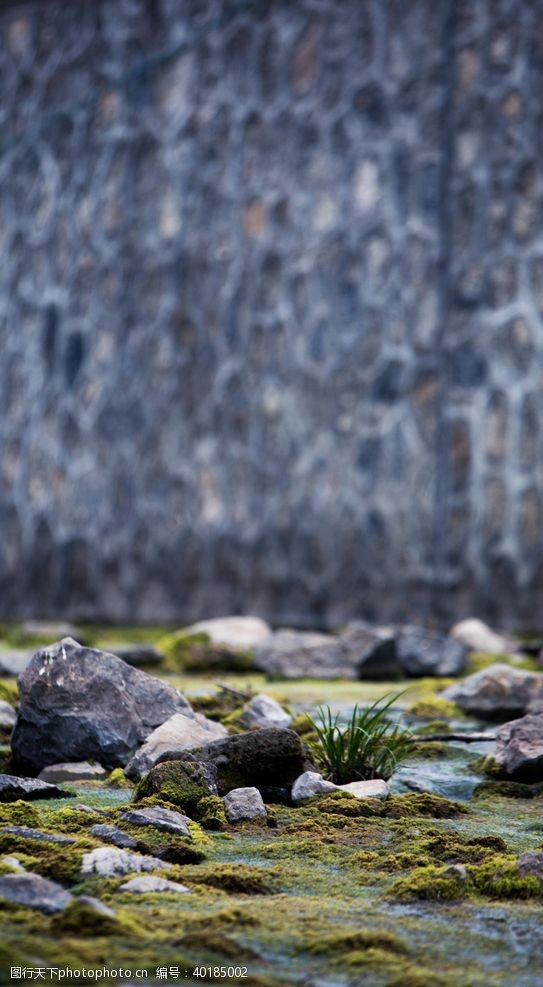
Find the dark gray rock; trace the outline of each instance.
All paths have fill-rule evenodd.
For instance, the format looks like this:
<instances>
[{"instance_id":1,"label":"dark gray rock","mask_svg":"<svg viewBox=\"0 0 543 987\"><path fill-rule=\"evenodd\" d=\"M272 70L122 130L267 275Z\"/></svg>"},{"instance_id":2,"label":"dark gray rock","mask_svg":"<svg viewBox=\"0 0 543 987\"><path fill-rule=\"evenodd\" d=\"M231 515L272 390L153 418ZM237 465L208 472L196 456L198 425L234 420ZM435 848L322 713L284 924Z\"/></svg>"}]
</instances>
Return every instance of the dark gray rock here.
<instances>
[{"instance_id":1,"label":"dark gray rock","mask_svg":"<svg viewBox=\"0 0 543 987\"><path fill-rule=\"evenodd\" d=\"M161 664L164 660L164 655L152 645L135 645L120 646L112 647L112 653L131 666L137 668L143 666L156 666Z\"/></svg>"},{"instance_id":2,"label":"dark gray rock","mask_svg":"<svg viewBox=\"0 0 543 987\"><path fill-rule=\"evenodd\" d=\"M177 712L191 713L191 706L177 689L128 665L114 655L81 646L71 639L66 639L38 652L19 679L20 704L18 716L12 737L12 749L17 766L38 772L48 765L63 762L95 759L108 768L124 765L153 729Z\"/></svg>"},{"instance_id":3,"label":"dark gray rock","mask_svg":"<svg viewBox=\"0 0 543 987\"><path fill-rule=\"evenodd\" d=\"M502 725L497 732L496 750L493 756L494 763L506 777L523 782L536 782L543 781L543 712L535 712Z\"/></svg>"},{"instance_id":4,"label":"dark gray rock","mask_svg":"<svg viewBox=\"0 0 543 987\"><path fill-rule=\"evenodd\" d=\"M330 679L386 678L399 672L395 654L394 633L388 629L372 628L361 623L352 626L339 636L293 631L280 631L272 635L255 650L253 661L255 667L273 678L295 679L309 677Z\"/></svg>"},{"instance_id":5,"label":"dark gray rock","mask_svg":"<svg viewBox=\"0 0 543 987\"><path fill-rule=\"evenodd\" d=\"M153 772L158 772L164 763L172 760L183 766L197 765L201 775L208 777L210 789L224 795L236 788L258 788L265 801L290 801L290 792L293 782L305 771L314 768L299 737L294 731L288 729L270 728L231 736L208 744L197 749L180 754L175 751L172 756L165 754L151 771L146 781L153 780Z\"/></svg>"},{"instance_id":6,"label":"dark gray rock","mask_svg":"<svg viewBox=\"0 0 543 987\"><path fill-rule=\"evenodd\" d=\"M72 793L63 790L54 785L32 778L26 778L4 774L0 774L0 802L11 802L20 799L26 801L56 798L73 797Z\"/></svg>"},{"instance_id":7,"label":"dark gray rock","mask_svg":"<svg viewBox=\"0 0 543 987\"><path fill-rule=\"evenodd\" d=\"M171 833L182 836L190 836L188 825L189 819L179 812L159 807L151 807L149 808L138 809L121 812L121 818L126 822L132 825L139 826L148 826L153 827L160 831Z\"/></svg>"},{"instance_id":8,"label":"dark gray rock","mask_svg":"<svg viewBox=\"0 0 543 987\"><path fill-rule=\"evenodd\" d=\"M465 666L469 652L465 644L447 635L443 635L417 627L406 627L399 632L396 638L396 650L398 662L401 669L405 674L415 677L430 676L455 676L461 673Z\"/></svg>"},{"instance_id":9,"label":"dark gray rock","mask_svg":"<svg viewBox=\"0 0 543 987\"><path fill-rule=\"evenodd\" d=\"M129 835L123 832L115 826L106 824L96 824L91 827L90 834L101 839L106 843L110 843L118 848L130 850L137 848L138 841Z\"/></svg>"},{"instance_id":10,"label":"dark gray rock","mask_svg":"<svg viewBox=\"0 0 543 987\"><path fill-rule=\"evenodd\" d=\"M0 875L0 899L11 903L41 911L47 914L53 914L64 910L72 900L72 895L58 884L35 874L18 874Z\"/></svg>"},{"instance_id":11,"label":"dark gray rock","mask_svg":"<svg viewBox=\"0 0 543 987\"><path fill-rule=\"evenodd\" d=\"M539 703L543 703L543 674L530 672L512 668L508 665L496 663L470 676L443 691L442 696L456 703L465 712L488 720L511 719L523 716L530 706Z\"/></svg>"},{"instance_id":12,"label":"dark gray rock","mask_svg":"<svg viewBox=\"0 0 543 987\"><path fill-rule=\"evenodd\" d=\"M61 835L46 833L32 828L21 826L9 826L0 828L0 832L15 835L31 841L53 843L59 845L71 845L75 843L75 840Z\"/></svg>"}]
</instances>

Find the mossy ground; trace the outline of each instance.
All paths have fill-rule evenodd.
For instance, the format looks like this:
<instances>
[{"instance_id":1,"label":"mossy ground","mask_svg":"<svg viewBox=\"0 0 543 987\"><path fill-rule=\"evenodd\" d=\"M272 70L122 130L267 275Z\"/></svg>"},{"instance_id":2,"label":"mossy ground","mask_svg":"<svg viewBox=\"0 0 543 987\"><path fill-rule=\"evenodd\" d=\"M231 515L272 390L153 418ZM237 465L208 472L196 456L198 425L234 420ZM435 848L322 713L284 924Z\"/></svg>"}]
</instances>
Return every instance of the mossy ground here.
<instances>
[{"instance_id":1,"label":"mossy ground","mask_svg":"<svg viewBox=\"0 0 543 987\"><path fill-rule=\"evenodd\" d=\"M118 777L109 784L77 786L77 799L0 806L0 825L24 825L72 837L77 842L71 847L4 840L0 855L17 855L27 866L62 881L75 894L94 894L115 910L115 920L98 919L77 902L61 916L49 917L22 908L0 907L0 969L13 965L118 966L148 970L148 982L154 982L156 967L177 967L190 974L196 965L248 966L247 979L222 978L216 982L263 987L310 983L355 987L536 987L543 984L539 930L542 899L537 881L518 877L514 863L517 853L543 846L542 798L538 790L499 791L499 786L483 786L468 803L445 801L428 793L394 794L387 803L332 796L295 808L273 806L274 829L261 822L230 827L213 798L198 807L202 828L194 828L192 842L144 827L130 827L120 819L119 809L132 802L133 790L116 787ZM101 843L89 834L94 823L110 822L136 838L142 848L171 862L171 872L159 872L190 887L189 895L132 895L119 891L126 878L81 878L75 865L86 850ZM299 711L323 701L336 707L375 699L387 691L387 683L266 683L262 676L223 674L219 677L244 691L265 691ZM427 701L420 714L445 719L452 711L430 701L443 682L425 680L409 684L404 706ZM208 677L171 677L191 694L212 695L208 708L220 719L233 711L222 708ZM455 748L439 747L430 761L426 744L424 770L439 772L456 757L460 773L464 767ZM466 867L466 881L446 871L454 863ZM73 809L77 801L90 807L84 813Z\"/></svg>"}]
</instances>

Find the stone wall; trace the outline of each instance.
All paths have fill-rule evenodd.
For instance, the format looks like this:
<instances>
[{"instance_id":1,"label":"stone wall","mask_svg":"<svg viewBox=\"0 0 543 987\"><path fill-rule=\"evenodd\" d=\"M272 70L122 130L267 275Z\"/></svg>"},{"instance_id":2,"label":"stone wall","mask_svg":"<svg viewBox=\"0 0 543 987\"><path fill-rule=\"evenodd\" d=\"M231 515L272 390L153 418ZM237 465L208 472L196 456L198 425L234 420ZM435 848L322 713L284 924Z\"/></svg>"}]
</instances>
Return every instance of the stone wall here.
<instances>
[{"instance_id":1,"label":"stone wall","mask_svg":"<svg viewBox=\"0 0 543 987\"><path fill-rule=\"evenodd\" d=\"M543 627L541 546L543 309L542 168L543 0L297 0L53 0L8 6L0 16L0 442L0 610L5 614L67 615L123 621L177 621L220 612L256 611L276 621L333 625L351 617L446 622L473 611L507 625Z\"/></svg>"}]
</instances>

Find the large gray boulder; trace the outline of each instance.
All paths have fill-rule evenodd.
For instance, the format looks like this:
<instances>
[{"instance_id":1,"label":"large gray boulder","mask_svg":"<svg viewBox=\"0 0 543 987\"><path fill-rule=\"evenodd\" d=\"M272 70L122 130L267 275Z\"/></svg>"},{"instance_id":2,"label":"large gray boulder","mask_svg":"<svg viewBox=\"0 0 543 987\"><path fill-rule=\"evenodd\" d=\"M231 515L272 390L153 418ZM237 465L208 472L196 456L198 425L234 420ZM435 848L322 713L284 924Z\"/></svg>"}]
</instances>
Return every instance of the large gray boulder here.
<instances>
[{"instance_id":1,"label":"large gray boulder","mask_svg":"<svg viewBox=\"0 0 543 987\"><path fill-rule=\"evenodd\" d=\"M496 748L493 758L494 765L508 778L524 782L536 782L543 781L543 711L538 711L527 715L519 719L503 724L497 732L497 739Z\"/></svg>"},{"instance_id":2,"label":"large gray boulder","mask_svg":"<svg viewBox=\"0 0 543 987\"><path fill-rule=\"evenodd\" d=\"M36 874L17 873L0 876L0 900L9 902L13 904L38 910L48 915L63 911L72 900L72 895L60 885Z\"/></svg>"},{"instance_id":3,"label":"large gray boulder","mask_svg":"<svg viewBox=\"0 0 543 987\"><path fill-rule=\"evenodd\" d=\"M272 635L254 651L253 665L273 678L294 679L308 677L328 679L343 678L355 680L361 678L384 678L399 671L395 656L393 631L361 625L351 627L339 636L317 633L282 630Z\"/></svg>"},{"instance_id":4,"label":"large gray boulder","mask_svg":"<svg viewBox=\"0 0 543 987\"><path fill-rule=\"evenodd\" d=\"M200 714L189 714L178 713L171 717L153 731L125 767L125 773L128 778L137 780L150 770L164 752L168 752L189 750L211 741L227 736L227 729L221 724L211 720Z\"/></svg>"},{"instance_id":5,"label":"large gray boulder","mask_svg":"<svg viewBox=\"0 0 543 987\"><path fill-rule=\"evenodd\" d=\"M78 645L76 641L68 638L37 652L19 679L20 702L18 715L11 741L14 758L18 767L37 773L50 764L95 759L108 768L123 766L154 729L178 711L192 716L190 704L177 689L129 665L114 655Z\"/></svg>"},{"instance_id":6,"label":"large gray boulder","mask_svg":"<svg viewBox=\"0 0 543 987\"><path fill-rule=\"evenodd\" d=\"M470 649L462 642L450 636L437 633L423 628L407 626L401 629L396 638L396 652L399 665L404 674L414 677L430 676L435 677L444 677L455 676L461 673L465 666Z\"/></svg>"},{"instance_id":7,"label":"large gray boulder","mask_svg":"<svg viewBox=\"0 0 543 987\"><path fill-rule=\"evenodd\" d=\"M457 704L465 712L488 720L512 719L520 717L532 706L543 702L543 674L519 670L504 664L496 663L447 688L441 695Z\"/></svg>"}]
</instances>

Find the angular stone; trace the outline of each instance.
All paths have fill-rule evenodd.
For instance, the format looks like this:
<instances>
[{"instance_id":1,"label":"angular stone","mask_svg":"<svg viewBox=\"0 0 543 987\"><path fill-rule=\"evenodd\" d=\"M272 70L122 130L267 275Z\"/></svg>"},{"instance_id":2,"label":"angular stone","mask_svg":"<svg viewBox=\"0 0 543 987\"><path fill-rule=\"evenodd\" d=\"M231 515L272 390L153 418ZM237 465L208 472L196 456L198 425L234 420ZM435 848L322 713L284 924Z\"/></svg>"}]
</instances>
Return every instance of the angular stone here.
<instances>
[{"instance_id":1,"label":"angular stone","mask_svg":"<svg viewBox=\"0 0 543 987\"><path fill-rule=\"evenodd\" d=\"M523 715L532 703L543 702L543 674L519 670L504 664L496 663L470 676L444 690L441 696L456 703L464 712L488 719L499 719L519 717Z\"/></svg>"},{"instance_id":2,"label":"angular stone","mask_svg":"<svg viewBox=\"0 0 543 987\"><path fill-rule=\"evenodd\" d=\"M73 797L72 793L60 789L56 786L33 778L26 778L4 774L0 774L0 802L11 802L20 799L26 801L41 799Z\"/></svg>"},{"instance_id":3,"label":"angular stone","mask_svg":"<svg viewBox=\"0 0 543 987\"><path fill-rule=\"evenodd\" d=\"M227 736L227 729L221 724L213 721L200 714L188 716L178 713L168 719L151 733L143 744L126 765L125 773L128 778L136 780L149 771L165 752L183 751L192 749L213 740Z\"/></svg>"},{"instance_id":4,"label":"angular stone","mask_svg":"<svg viewBox=\"0 0 543 987\"><path fill-rule=\"evenodd\" d=\"M450 632L450 636L459 641L472 651L490 654L507 654L518 650L518 644L511 639L494 631L482 621L475 618L469 618L454 625Z\"/></svg>"},{"instance_id":5,"label":"angular stone","mask_svg":"<svg viewBox=\"0 0 543 987\"><path fill-rule=\"evenodd\" d=\"M84 854L80 871L81 876L96 874L105 877L127 874L131 872L143 872L158 869L168 869L170 865L154 857L134 854L122 849L110 847L100 847L88 853Z\"/></svg>"},{"instance_id":6,"label":"angular stone","mask_svg":"<svg viewBox=\"0 0 543 987\"><path fill-rule=\"evenodd\" d=\"M179 883L160 878L153 876L141 876L143 877L134 878L123 884L117 890L137 894L158 893L171 893L182 894L191 893L189 888Z\"/></svg>"},{"instance_id":7,"label":"angular stone","mask_svg":"<svg viewBox=\"0 0 543 987\"><path fill-rule=\"evenodd\" d=\"M172 833L183 836L190 836L190 832L188 826L189 818L174 810L165 809L160 807L149 807L151 808L136 809L123 812L120 815L123 820L132 825L139 826L150 826L155 828L160 831Z\"/></svg>"},{"instance_id":8,"label":"angular stone","mask_svg":"<svg viewBox=\"0 0 543 987\"><path fill-rule=\"evenodd\" d=\"M72 895L58 884L35 874L23 873L0 875L0 899L18 905L38 910L46 914L53 914L64 910L72 900Z\"/></svg>"},{"instance_id":9,"label":"angular stone","mask_svg":"<svg viewBox=\"0 0 543 987\"><path fill-rule=\"evenodd\" d=\"M91 835L99 838L105 842L110 843L118 848L130 850L136 848L139 842L131 836L123 832L115 826L107 824L96 824L91 827L90 831Z\"/></svg>"},{"instance_id":10,"label":"angular stone","mask_svg":"<svg viewBox=\"0 0 543 987\"><path fill-rule=\"evenodd\" d=\"M336 790L337 786L331 782L324 779L320 773L313 771L306 771L297 778L292 786L291 797L293 802L296 803L303 801L316 795L328 793Z\"/></svg>"},{"instance_id":11,"label":"angular stone","mask_svg":"<svg viewBox=\"0 0 543 987\"><path fill-rule=\"evenodd\" d=\"M251 787L234 789L225 795L223 800L227 819L232 823L240 821L267 817L267 812L261 795L257 788Z\"/></svg>"},{"instance_id":12,"label":"angular stone","mask_svg":"<svg viewBox=\"0 0 543 987\"><path fill-rule=\"evenodd\" d=\"M543 851L529 851L520 855L517 860L517 867L521 876L532 876L536 877L543 882Z\"/></svg>"},{"instance_id":13,"label":"angular stone","mask_svg":"<svg viewBox=\"0 0 543 987\"><path fill-rule=\"evenodd\" d=\"M245 705L239 718L240 723L247 728L288 727L292 721L292 717L286 712L276 700L264 694L259 694L253 698Z\"/></svg>"},{"instance_id":14,"label":"angular stone","mask_svg":"<svg viewBox=\"0 0 543 987\"><path fill-rule=\"evenodd\" d=\"M16 710L7 702L0 699L0 730L5 731L10 730L13 728L16 718Z\"/></svg>"},{"instance_id":15,"label":"angular stone","mask_svg":"<svg viewBox=\"0 0 543 987\"><path fill-rule=\"evenodd\" d=\"M431 676L444 677L458 675L464 667L467 661L468 649L463 643L448 636L444 636L418 627L406 627L401 630L396 639L396 645L398 661L404 673L413 677Z\"/></svg>"},{"instance_id":16,"label":"angular stone","mask_svg":"<svg viewBox=\"0 0 543 987\"><path fill-rule=\"evenodd\" d=\"M190 705L177 689L139 670L132 668L114 655L81 646L69 638L37 653L19 679L20 702L19 713L12 737L12 750L17 763L38 772L49 764L95 759L108 768L124 765L153 729L177 712L192 713Z\"/></svg>"},{"instance_id":17,"label":"angular stone","mask_svg":"<svg viewBox=\"0 0 543 987\"><path fill-rule=\"evenodd\" d=\"M523 717L504 724L497 731L496 749L493 758L494 762L507 777L520 781L529 782L543 781L543 709Z\"/></svg>"},{"instance_id":18,"label":"angular stone","mask_svg":"<svg viewBox=\"0 0 543 987\"><path fill-rule=\"evenodd\" d=\"M73 782L85 780L102 780L107 777L107 771L99 764L92 764L87 761L64 763L49 765L42 770L39 775L39 779L48 782L58 782L69 781Z\"/></svg>"},{"instance_id":19,"label":"angular stone","mask_svg":"<svg viewBox=\"0 0 543 987\"><path fill-rule=\"evenodd\" d=\"M228 647L233 649L252 650L265 640L271 633L271 628L265 621L257 617L249 616L231 616L200 621L184 629L186 634L207 634L213 644Z\"/></svg>"},{"instance_id":20,"label":"angular stone","mask_svg":"<svg viewBox=\"0 0 543 987\"><path fill-rule=\"evenodd\" d=\"M75 843L75 840L61 835L46 833L36 829L22 826L9 826L0 828L0 832L9 834L19 836L27 840L39 842L47 842L59 845L71 845Z\"/></svg>"},{"instance_id":21,"label":"angular stone","mask_svg":"<svg viewBox=\"0 0 543 987\"><path fill-rule=\"evenodd\" d=\"M385 781L381 779L371 779L369 780L352 782L337 786L338 790L349 792L359 799L370 798L386 799L389 794L389 787Z\"/></svg>"}]
</instances>

